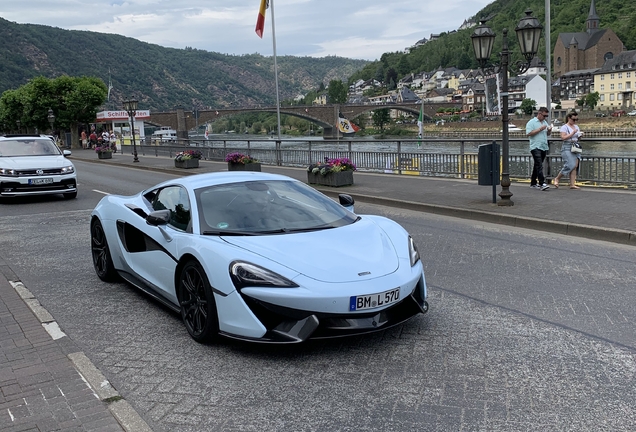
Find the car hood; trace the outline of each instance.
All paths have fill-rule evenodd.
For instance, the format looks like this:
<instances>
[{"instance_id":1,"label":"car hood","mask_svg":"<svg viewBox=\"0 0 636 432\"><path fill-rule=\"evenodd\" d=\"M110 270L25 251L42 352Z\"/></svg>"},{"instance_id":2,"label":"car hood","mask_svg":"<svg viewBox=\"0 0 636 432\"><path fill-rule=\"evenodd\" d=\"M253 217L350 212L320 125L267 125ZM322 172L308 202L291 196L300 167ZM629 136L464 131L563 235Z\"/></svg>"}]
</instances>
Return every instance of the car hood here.
<instances>
[{"instance_id":1,"label":"car hood","mask_svg":"<svg viewBox=\"0 0 636 432\"><path fill-rule=\"evenodd\" d=\"M46 156L31 156L9 157L0 157L0 165L3 168L18 169L35 169L39 168L43 169L58 168L72 165L72 163L62 155L50 155Z\"/></svg>"},{"instance_id":2,"label":"car hood","mask_svg":"<svg viewBox=\"0 0 636 432\"><path fill-rule=\"evenodd\" d=\"M362 218L358 222L342 227L312 232L274 235L235 237L223 237L227 242L260 255L313 279L325 282L357 282L367 279L381 277L396 271L399 263L397 254L388 234L369 218Z\"/></svg>"}]
</instances>

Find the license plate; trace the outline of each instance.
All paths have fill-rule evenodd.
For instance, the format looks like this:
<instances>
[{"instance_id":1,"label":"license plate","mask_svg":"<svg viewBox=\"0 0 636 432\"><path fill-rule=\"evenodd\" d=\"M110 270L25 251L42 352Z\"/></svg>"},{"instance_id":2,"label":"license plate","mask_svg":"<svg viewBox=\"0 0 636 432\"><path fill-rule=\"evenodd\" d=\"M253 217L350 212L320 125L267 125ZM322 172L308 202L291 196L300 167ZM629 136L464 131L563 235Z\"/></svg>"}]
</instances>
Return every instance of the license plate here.
<instances>
[{"instance_id":1,"label":"license plate","mask_svg":"<svg viewBox=\"0 0 636 432\"><path fill-rule=\"evenodd\" d=\"M389 305L398 301L400 297L400 291L399 287L394 289L377 294L358 296L350 296L350 311L356 311L370 309L379 307Z\"/></svg>"},{"instance_id":2,"label":"license plate","mask_svg":"<svg viewBox=\"0 0 636 432\"><path fill-rule=\"evenodd\" d=\"M34 179L29 179L29 184L37 185L44 184L49 184L53 183L53 178L38 178Z\"/></svg>"}]
</instances>

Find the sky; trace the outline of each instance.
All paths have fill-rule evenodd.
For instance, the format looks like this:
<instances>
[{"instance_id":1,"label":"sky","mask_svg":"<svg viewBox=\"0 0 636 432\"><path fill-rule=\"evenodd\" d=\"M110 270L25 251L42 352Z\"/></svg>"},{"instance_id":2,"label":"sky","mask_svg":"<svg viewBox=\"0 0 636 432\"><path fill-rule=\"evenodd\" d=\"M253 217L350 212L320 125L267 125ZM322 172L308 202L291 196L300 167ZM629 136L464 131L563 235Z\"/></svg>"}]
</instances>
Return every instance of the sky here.
<instances>
[{"instance_id":1,"label":"sky","mask_svg":"<svg viewBox=\"0 0 636 432\"><path fill-rule=\"evenodd\" d=\"M25 0L0 0L0 17L13 22L46 25L71 30L83 30L117 34L166 47L182 49L188 47L226 54L237 55L258 53L267 56L273 55L272 22L272 7L266 11L265 28L262 40L255 34L255 26L261 0ZM334 56L377 61L383 53L400 51L433 34L455 30L468 19L494 0L272 0L274 14L277 56L289 55L319 57Z\"/></svg>"}]
</instances>

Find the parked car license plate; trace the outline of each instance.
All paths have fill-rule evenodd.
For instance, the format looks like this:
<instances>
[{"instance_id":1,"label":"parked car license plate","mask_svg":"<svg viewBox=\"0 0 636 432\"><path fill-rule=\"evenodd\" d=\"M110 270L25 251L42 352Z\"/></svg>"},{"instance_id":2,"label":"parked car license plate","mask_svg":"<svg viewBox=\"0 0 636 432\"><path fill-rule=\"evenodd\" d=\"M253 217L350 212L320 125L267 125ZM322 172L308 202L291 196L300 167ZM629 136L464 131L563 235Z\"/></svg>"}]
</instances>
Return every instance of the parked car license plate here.
<instances>
[{"instance_id":1,"label":"parked car license plate","mask_svg":"<svg viewBox=\"0 0 636 432\"><path fill-rule=\"evenodd\" d=\"M350 311L355 311L376 308L376 307L385 306L397 302L400 297L400 288L396 288L381 293L369 295L357 296L350 296Z\"/></svg>"},{"instance_id":2,"label":"parked car license plate","mask_svg":"<svg viewBox=\"0 0 636 432\"><path fill-rule=\"evenodd\" d=\"M49 184L53 183L53 178L38 178L34 179L29 179L29 184L37 185L44 184Z\"/></svg>"}]
</instances>

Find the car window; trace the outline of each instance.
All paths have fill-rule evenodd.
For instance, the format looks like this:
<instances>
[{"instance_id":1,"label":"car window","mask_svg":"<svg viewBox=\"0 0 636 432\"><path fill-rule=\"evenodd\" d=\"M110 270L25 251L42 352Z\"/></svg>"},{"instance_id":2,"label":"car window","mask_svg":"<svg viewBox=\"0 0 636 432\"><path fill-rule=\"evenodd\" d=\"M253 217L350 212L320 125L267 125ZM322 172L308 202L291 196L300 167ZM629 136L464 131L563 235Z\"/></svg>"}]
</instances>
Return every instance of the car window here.
<instances>
[{"instance_id":1,"label":"car window","mask_svg":"<svg viewBox=\"0 0 636 432\"><path fill-rule=\"evenodd\" d=\"M0 157L41 156L59 156L61 153L59 149L50 139L42 138L21 138L17 139L12 139L0 140Z\"/></svg>"},{"instance_id":2,"label":"car window","mask_svg":"<svg viewBox=\"0 0 636 432\"><path fill-rule=\"evenodd\" d=\"M357 217L329 198L317 192L312 188L300 182L290 181L248 181L221 185L195 190L199 212L200 228L202 232L211 232L225 230L253 233L276 232L290 232L317 229L323 229L346 225L355 221Z\"/></svg>"},{"instance_id":3,"label":"car window","mask_svg":"<svg viewBox=\"0 0 636 432\"><path fill-rule=\"evenodd\" d=\"M191 231L190 223L191 221L190 202L186 190L178 186L171 186L160 190L154 197L152 203L153 210L170 210L171 215L169 224L175 228L184 231Z\"/></svg>"}]
</instances>

